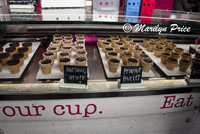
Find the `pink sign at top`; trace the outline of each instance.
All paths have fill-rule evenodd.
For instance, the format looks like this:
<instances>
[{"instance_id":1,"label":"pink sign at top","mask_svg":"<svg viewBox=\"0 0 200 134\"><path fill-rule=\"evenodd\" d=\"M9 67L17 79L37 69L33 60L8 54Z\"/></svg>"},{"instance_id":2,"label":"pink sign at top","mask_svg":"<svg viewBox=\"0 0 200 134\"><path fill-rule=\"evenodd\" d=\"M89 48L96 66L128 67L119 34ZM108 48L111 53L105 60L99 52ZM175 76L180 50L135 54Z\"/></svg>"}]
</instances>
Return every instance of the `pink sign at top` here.
<instances>
[{"instance_id":1,"label":"pink sign at top","mask_svg":"<svg viewBox=\"0 0 200 134\"><path fill-rule=\"evenodd\" d=\"M143 0L142 2L141 9L141 13L149 13L149 14L154 12L155 2L155 0Z\"/></svg>"},{"instance_id":2,"label":"pink sign at top","mask_svg":"<svg viewBox=\"0 0 200 134\"><path fill-rule=\"evenodd\" d=\"M162 9L167 10L165 9L172 10L173 8L174 0L156 0L155 7L155 9Z\"/></svg>"}]
</instances>

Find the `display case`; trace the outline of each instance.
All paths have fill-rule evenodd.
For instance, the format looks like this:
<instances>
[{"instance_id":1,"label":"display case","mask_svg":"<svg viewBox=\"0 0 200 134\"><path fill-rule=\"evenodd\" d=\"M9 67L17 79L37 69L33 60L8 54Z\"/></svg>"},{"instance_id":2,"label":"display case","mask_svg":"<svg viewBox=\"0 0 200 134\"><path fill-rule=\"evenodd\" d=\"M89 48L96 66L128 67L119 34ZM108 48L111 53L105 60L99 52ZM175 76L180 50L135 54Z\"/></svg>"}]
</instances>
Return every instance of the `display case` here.
<instances>
[{"instance_id":1,"label":"display case","mask_svg":"<svg viewBox=\"0 0 200 134\"><path fill-rule=\"evenodd\" d=\"M24 61L24 65L20 67L20 71L16 74L12 74L8 67L3 66L0 75L0 116L0 133L13 133L16 129L18 133L35 132L39 133L43 131L50 133L57 132L80 133L78 129L85 133L123 133L121 132L131 133L134 131L140 133L199 133L199 110L200 105L199 100L200 95L199 90L200 86L200 82L196 77L194 82L190 78L192 68L182 72L178 64L172 71L159 61L162 60L155 56L153 52L145 48L144 44L146 39L154 39L154 41L164 40L173 43L177 48L181 48L188 53L191 45L197 47L198 40L200 36L200 15L196 13L159 10L155 10L151 15L145 14L140 15L127 13L125 10L113 11L108 11L94 10L90 7L84 8L42 9L39 8L32 13L17 13L9 12L9 7L5 6L0 7L0 43L5 50L11 42L19 42L21 47L23 42L32 42L32 51ZM65 76L59 69L58 65L59 61L55 60L51 74L43 74L40 66L39 61L43 59L44 54L56 35L70 35L74 36L78 34L85 34L85 46L87 53L87 83L84 87L75 85L64 87L61 86L61 80ZM122 76L121 69L123 59L119 59L121 63L116 73L112 73L110 69L101 45L101 38L110 38L111 36L118 37L118 35L125 44L128 40L128 38L141 48L151 59L154 64L150 71L144 72L147 66L142 64L143 70L141 83L137 84L132 83L123 85L120 81ZM75 66L76 59L72 59ZM198 75L198 66L197 69L195 76ZM72 55L75 55L75 50L73 50ZM35 131L34 127L39 127ZM21 130L17 130L20 126ZM88 124L87 126L82 124Z\"/></svg>"}]
</instances>

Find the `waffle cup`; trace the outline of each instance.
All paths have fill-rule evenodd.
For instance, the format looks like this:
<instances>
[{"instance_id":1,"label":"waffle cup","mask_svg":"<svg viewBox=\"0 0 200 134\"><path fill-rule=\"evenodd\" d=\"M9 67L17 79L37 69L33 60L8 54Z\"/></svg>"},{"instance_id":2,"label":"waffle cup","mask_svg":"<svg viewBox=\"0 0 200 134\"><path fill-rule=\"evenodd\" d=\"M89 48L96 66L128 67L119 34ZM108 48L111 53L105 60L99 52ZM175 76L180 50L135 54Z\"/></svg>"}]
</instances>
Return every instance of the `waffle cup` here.
<instances>
[{"instance_id":1,"label":"waffle cup","mask_svg":"<svg viewBox=\"0 0 200 134\"><path fill-rule=\"evenodd\" d=\"M48 47L47 50L47 52L53 52L55 54L55 58L57 58L57 56L58 48L54 47Z\"/></svg>"},{"instance_id":2,"label":"waffle cup","mask_svg":"<svg viewBox=\"0 0 200 134\"><path fill-rule=\"evenodd\" d=\"M115 51L116 52L120 53L118 52L120 52L120 48L125 46L124 45L122 42L115 42L115 47L114 45Z\"/></svg>"},{"instance_id":3,"label":"waffle cup","mask_svg":"<svg viewBox=\"0 0 200 134\"><path fill-rule=\"evenodd\" d=\"M1 53L0 55L1 61L3 66L7 66L7 61L9 61L11 56L10 55L9 53Z\"/></svg>"},{"instance_id":4,"label":"waffle cup","mask_svg":"<svg viewBox=\"0 0 200 134\"><path fill-rule=\"evenodd\" d=\"M55 34L54 33L53 38L61 38L64 37L60 34Z\"/></svg>"},{"instance_id":5,"label":"waffle cup","mask_svg":"<svg viewBox=\"0 0 200 134\"><path fill-rule=\"evenodd\" d=\"M69 42L72 43L73 42L73 38L71 37L65 37L63 41L65 42Z\"/></svg>"},{"instance_id":6,"label":"waffle cup","mask_svg":"<svg viewBox=\"0 0 200 134\"><path fill-rule=\"evenodd\" d=\"M46 75L51 74L51 72L53 64L52 60L46 59L42 59L44 60L40 60L39 63L40 67L42 71L42 73Z\"/></svg>"},{"instance_id":7,"label":"waffle cup","mask_svg":"<svg viewBox=\"0 0 200 134\"><path fill-rule=\"evenodd\" d=\"M151 39L144 39L143 42L143 46L144 48L148 48L148 45L150 44L148 44L150 40Z\"/></svg>"},{"instance_id":8,"label":"waffle cup","mask_svg":"<svg viewBox=\"0 0 200 134\"><path fill-rule=\"evenodd\" d=\"M16 53L18 54L14 54L12 57L12 59L17 60L19 60L20 61L19 66L23 66L24 64L24 54L22 53Z\"/></svg>"},{"instance_id":9,"label":"waffle cup","mask_svg":"<svg viewBox=\"0 0 200 134\"><path fill-rule=\"evenodd\" d=\"M71 53L66 52L63 52L59 53L58 57L59 59L64 58L71 58Z\"/></svg>"},{"instance_id":10,"label":"waffle cup","mask_svg":"<svg viewBox=\"0 0 200 134\"><path fill-rule=\"evenodd\" d=\"M62 46L71 47L72 47L72 43L74 42L69 41L65 41L65 39L62 43Z\"/></svg>"},{"instance_id":11,"label":"waffle cup","mask_svg":"<svg viewBox=\"0 0 200 134\"><path fill-rule=\"evenodd\" d=\"M156 47L162 47L164 49L165 48L165 44L161 42L157 42L156 45Z\"/></svg>"},{"instance_id":12,"label":"waffle cup","mask_svg":"<svg viewBox=\"0 0 200 134\"><path fill-rule=\"evenodd\" d=\"M61 49L61 52L65 52L72 53L72 47L67 47L63 46Z\"/></svg>"},{"instance_id":13,"label":"waffle cup","mask_svg":"<svg viewBox=\"0 0 200 134\"><path fill-rule=\"evenodd\" d=\"M110 35L111 40L113 38L120 38L120 36L118 35Z\"/></svg>"},{"instance_id":14,"label":"waffle cup","mask_svg":"<svg viewBox=\"0 0 200 134\"><path fill-rule=\"evenodd\" d=\"M76 57L82 57L86 58L87 56L87 51L77 51L75 58Z\"/></svg>"},{"instance_id":15,"label":"waffle cup","mask_svg":"<svg viewBox=\"0 0 200 134\"><path fill-rule=\"evenodd\" d=\"M144 58L146 59L142 59L143 72L149 72L151 69L153 65L153 61L149 58Z\"/></svg>"},{"instance_id":16,"label":"waffle cup","mask_svg":"<svg viewBox=\"0 0 200 134\"><path fill-rule=\"evenodd\" d=\"M120 35L120 40L125 43L125 41L130 37L127 35Z\"/></svg>"},{"instance_id":17,"label":"waffle cup","mask_svg":"<svg viewBox=\"0 0 200 134\"><path fill-rule=\"evenodd\" d=\"M54 37L53 38L54 40L59 39L63 39L63 36L60 34L56 34L52 36Z\"/></svg>"},{"instance_id":18,"label":"waffle cup","mask_svg":"<svg viewBox=\"0 0 200 134\"><path fill-rule=\"evenodd\" d=\"M77 52L78 51L85 51L85 47L83 46L75 46L74 50Z\"/></svg>"},{"instance_id":19,"label":"waffle cup","mask_svg":"<svg viewBox=\"0 0 200 134\"><path fill-rule=\"evenodd\" d=\"M85 38L85 35L83 34L76 34L75 37L78 38Z\"/></svg>"},{"instance_id":20,"label":"waffle cup","mask_svg":"<svg viewBox=\"0 0 200 134\"><path fill-rule=\"evenodd\" d=\"M68 58L62 58L58 60L59 68L60 66L60 71L64 73L64 65L70 65L70 59Z\"/></svg>"},{"instance_id":21,"label":"waffle cup","mask_svg":"<svg viewBox=\"0 0 200 134\"><path fill-rule=\"evenodd\" d=\"M58 51L60 49L62 42L54 41L52 41L49 46L50 47L54 47L58 48Z\"/></svg>"},{"instance_id":22,"label":"waffle cup","mask_svg":"<svg viewBox=\"0 0 200 134\"><path fill-rule=\"evenodd\" d=\"M106 59L109 59L107 60L114 58L118 58L118 53L114 52L106 52Z\"/></svg>"},{"instance_id":23,"label":"waffle cup","mask_svg":"<svg viewBox=\"0 0 200 134\"><path fill-rule=\"evenodd\" d=\"M107 47L103 49L103 51L104 53L109 52L114 52L115 50L116 49L111 47Z\"/></svg>"},{"instance_id":24,"label":"waffle cup","mask_svg":"<svg viewBox=\"0 0 200 134\"><path fill-rule=\"evenodd\" d=\"M174 58L178 60L180 58L180 54L175 52L172 52L171 55L172 58Z\"/></svg>"},{"instance_id":25,"label":"waffle cup","mask_svg":"<svg viewBox=\"0 0 200 134\"><path fill-rule=\"evenodd\" d=\"M75 44L75 46L85 46L85 42L83 41L77 41L73 44Z\"/></svg>"},{"instance_id":26,"label":"waffle cup","mask_svg":"<svg viewBox=\"0 0 200 134\"><path fill-rule=\"evenodd\" d=\"M169 47L172 48L174 50L178 47L174 44L173 44Z\"/></svg>"},{"instance_id":27,"label":"waffle cup","mask_svg":"<svg viewBox=\"0 0 200 134\"><path fill-rule=\"evenodd\" d=\"M129 58L133 57L133 54L129 52L124 52L122 55L122 60L124 65L128 65L127 64L128 57Z\"/></svg>"},{"instance_id":28,"label":"waffle cup","mask_svg":"<svg viewBox=\"0 0 200 134\"><path fill-rule=\"evenodd\" d=\"M17 48L15 49L18 50L20 44L17 42L12 42L8 45L11 47Z\"/></svg>"},{"instance_id":29,"label":"waffle cup","mask_svg":"<svg viewBox=\"0 0 200 134\"><path fill-rule=\"evenodd\" d=\"M189 60L185 60L181 59L180 62L179 67L179 71L184 72L186 72L190 66L190 61Z\"/></svg>"},{"instance_id":30,"label":"waffle cup","mask_svg":"<svg viewBox=\"0 0 200 134\"><path fill-rule=\"evenodd\" d=\"M17 51L15 47L8 47L10 48L6 48L5 51L9 53L12 58L12 54L13 56Z\"/></svg>"},{"instance_id":31,"label":"waffle cup","mask_svg":"<svg viewBox=\"0 0 200 134\"><path fill-rule=\"evenodd\" d=\"M44 54L43 52L43 57L44 59L48 59L52 60L53 63L55 59L56 58L55 53L51 52L45 52Z\"/></svg>"},{"instance_id":32,"label":"waffle cup","mask_svg":"<svg viewBox=\"0 0 200 134\"><path fill-rule=\"evenodd\" d=\"M63 40L63 38L55 38L54 41L56 41L60 43L61 44Z\"/></svg>"},{"instance_id":33,"label":"waffle cup","mask_svg":"<svg viewBox=\"0 0 200 134\"><path fill-rule=\"evenodd\" d=\"M2 72L2 62L0 60L0 72Z\"/></svg>"},{"instance_id":34,"label":"waffle cup","mask_svg":"<svg viewBox=\"0 0 200 134\"><path fill-rule=\"evenodd\" d=\"M157 46L154 50L154 54L156 57L160 57L160 55L161 55L163 51L163 47L161 46Z\"/></svg>"},{"instance_id":35,"label":"waffle cup","mask_svg":"<svg viewBox=\"0 0 200 134\"><path fill-rule=\"evenodd\" d=\"M75 60L75 64L78 66L86 66L87 61L85 57L76 57Z\"/></svg>"},{"instance_id":36,"label":"waffle cup","mask_svg":"<svg viewBox=\"0 0 200 134\"><path fill-rule=\"evenodd\" d=\"M138 49L135 49L134 55L135 56L133 57L138 59L140 57L140 53L141 55L143 51L141 48L136 48Z\"/></svg>"},{"instance_id":37,"label":"waffle cup","mask_svg":"<svg viewBox=\"0 0 200 134\"><path fill-rule=\"evenodd\" d=\"M72 38L72 34L65 34L64 33L63 38Z\"/></svg>"},{"instance_id":38,"label":"waffle cup","mask_svg":"<svg viewBox=\"0 0 200 134\"><path fill-rule=\"evenodd\" d=\"M153 52L156 46L156 44L151 42L148 43L147 51L152 52Z\"/></svg>"},{"instance_id":39,"label":"waffle cup","mask_svg":"<svg viewBox=\"0 0 200 134\"><path fill-rule=\"evenodd\" d=\"M122 54L125 52L129 52L129 48L125 47L120 47L120 58L122 58Z\"/></svg>"},{"instance_id":40,"label":"waffle cup","mask_svg":"<svg viewBox=\"0 0 200 134\"><path fill-rule=\"evenodd\" d=\"M134 58L128 58L127 61L127 66L139 66L139 60Z\"/></svg>"},{"instance_id":41,"label":"waffle cup","mask_svg":"<svg viewBox=\"0 0 200 134\"><path fill-rule=\"evenodd\" d=\"M143 53L141 55L140 53L139 60L140 65L142 65L142 60L145 59L150 58L147 54Z\"/></svg>"},{"instance_id":42,"label":"waffle cup","mask_svg":"<svg viewBox=\"0 0 200 134\"><path fill-rule=\"evenodd\" d=\"M86 41L85 38L76 38L76 41L84 41L85 42Z\"/></svg>"},{"instance_id":43,"label":"waffle cup","mask_svg":"<svg viewBox=\"0 0 200 134\"><path fill-rule=\"evenodd\" d=\"M9 60L7 63L7 64L9 67L10 71L12 74L16 74L19 73L20 69L20 60Z\"/></svg>"},{"instance_id":44,"label":"waffle cup","mask_svg":"<svg viewBox=\"0 0 200 134\"><path fill-rule=\"evenodd\" d=\"M160 37L157 39L161 42L165 42L166 40L166 38L162 38Z\"/></svg>"},{"instance_id":45,"label":"waffle cup","mask_svg":"<svg viewBox=\"0 0 200 134\"><path fill-rule=\"evenodd\" d=\"M173 49L169 47L166 47L164 50L164 52L169 53L173 52Z\"/></svg>"},{"instance_id":46,"label":"waffle cup","mask_svg":"<svg viewBox=\"0 0 200 134\"><path fill-rule=\"evenodd\" d=\"M109 71L113 73L117 72L118 66L119 68L120 60L113 58L111 59L109 59L108 62Z\"/></svg>"},{"instance_id":47,"label":"waffle cup","mask_svg":"<svg viewBox=\"0 0 200 134\"><path fill-rule=\"evenodd\" d=\"M134 42L129 42L128 49L129 47L129 52L134 53L135 47L136 47L136 43Z\"/></svg>"},{"instance_id":48,"label":"waffle cup","mask_svg":"<svg viewBox=\"0 0 200 134\"><path fill-rule=\"evenodd\" d=\"M192 57L190 53L184 53L181 55L181 59L186 60L191 60Z\"/></svg>"},{"instance_id":49,"label":"waffle cup","mask_svg":"<svg viewBox=\"0 0 200 134\"><path fill-rule=\"evenodd\" d=\"M111 43L107 42L103 42L102 45L102 50L103 50L108 47L111 47Z\"/></svg>"},{"instance_id":50,"label":"waffle cup","mask_svg":"<svg viewBox=\"0 0 200 134\"><path fill-rule=\"evenodd\" d=\"M116 43L116 42L120 42L120 38L111 38L112 47L115 47Z\"/></svg>"},{"instance_id":51,"label":"waffle cup","mask_svg":"<svg viewBox=\"0 0 200 134\"><path fill-rule=\"evenodd\" d=\"M22 46L28 48L28 53L32 53L32 43L30 42L26 42L22 43Z\"/></svg>"},{"instance_id":52,"label":"waffle cup","mask_svg":"<svg viewBox=\"0 0 200 134\"><path fill-rule=\"evenodd\" d=\"M190 69L192 69L194 63L195 64L200 64L200 59L194 58L192 58L190 65Z\"/></svg>"},{"instance_id":53,"label":"waffle cup","mask_svg":"<svg viewBox=\"0 0 200 134\"><path fill-rule=\"evenodd\" d=\"M168 40L167 42L166 40L167 45L169 46L173 45L173 42Z\"/></svg>"},{"instance_id":54,"label":"waffle cup","mask_svg":"<svg viewBox=\"0 0 200 134\"><path fill-rule=\"evenodd\" d=\"M174 51L180 54L181 56L184 51L184 49L180 48L177 47Z\"/></svg>"},{"instance_id":55,"label":"waffle cup","mask_svg":"<svg viewBox=\"0 0 200 134\"><path fill-rule=\"evenodd\" d=\"M133 42L133 39L131 38L127 38L126 40L125 38L123 42L126 47L129 47L129 44Z\"/></svg>"},{"instance_id":56,"label":"waffle cup","mask_svg":"<svg viewBox=\"0 0 200 134\"><path fill-rule=\"evenodd\" d=\"M174 69L178 63L178 60L174 58L170 57L167 59L166 68L169 70L174 70Z\"/></svg>"},{"instance_id":57,"label":"waffle cup","mask_svg":"<svg viewBox=\"0 0 200 134\"><path fill-rule=\"evenodd\" d=\"M167 62L168 57L170 57L170 54L165 52L164 51L161 55L161 62L162 64L166 64Z\"/></svg>"},{"instance_id":58,"label":"waffle cup","mask_svg":"<svg viewBox=\"0 0 200 134\"><path fill-rule=\"evenodd\" d=\"M98 45L101 49L102 47L102 43L107 41L107 39L105 38L98 38Z\"/></svg>"}]
</instances>

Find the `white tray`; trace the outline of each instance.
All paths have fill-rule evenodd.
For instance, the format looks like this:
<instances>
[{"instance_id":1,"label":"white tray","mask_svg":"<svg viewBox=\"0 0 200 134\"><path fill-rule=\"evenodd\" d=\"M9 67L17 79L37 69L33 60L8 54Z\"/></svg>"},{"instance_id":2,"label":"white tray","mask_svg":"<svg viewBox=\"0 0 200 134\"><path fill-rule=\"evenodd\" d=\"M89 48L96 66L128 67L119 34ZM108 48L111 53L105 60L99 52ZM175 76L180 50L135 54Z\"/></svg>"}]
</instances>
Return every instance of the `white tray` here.
<instances>
[{"instance_id":1,"label":"white tray","mask_svg":"<svg viewBox=\"0 0 200 134\"><path fill-rule=\"evenodd\" d=\"M101 50L103 49L98 47L98 49L100 53L101 58L104 68L104 69L106 73L107 78L120 78L121 76L121 66L123 66L122 61L122 59L120 59L120 65L116 73L113 73L109 71L108 63L106 58L105 55L105 53ZM143 78L146 77L155 77L155 75L152 71L151 69L150 72L142 72L142 76Z\"/></svg>"},{"instance_id":2,"label":"white tray","mask_svg":"<svg viewBox=\"0 0 200 134\"><path fill-rule=\"evenodd\" d=\"M166 69L166 65L165 65L160 62L160 58L159 58L155 56L154 57L154 52L148 52L146 48L143 48L141 42L139 45L141 46L147 55L151 56L150 57L159 68L168 76L183 76L191 74L191 69L189 68L187 72L183 72L179 71L179 65L176 66L174 70L170 71L171 70ZM185 52L189 52L189 45L177 44L176 44L178 47L183 48Z\"/></svg>"},{"instance_id":3,"label":"white tray","mask_svg":"<svg viewBox=\"0 0 200 134\"><path fill-rule=\"evenodd\" d=\"M54 60L54 64L51 71L51 72L52 73L47 75L42 73L41 68L39 70L37 74L36 79L40 80L45 79L63 79L64 77L64 73L61 72L60 69L58 62L58 58ZM73 48L71 58L71 65L75 65L74 59L75 61L75 55L76 53ZM87 67L88 73L87 71L88 75L88 79L89 77L89 70ZM57 56L59 54L58 52ZM86 64L88 65L87 62Z\"/></svg>"},{"instance_id":4,"label":"white tray","mask_svg":"<svg viewBox=\"0 0 200 134\"><path fill-rule=\"evenodd\" d=\"M28 58L24 60L24 65L20 67L20 72L16 74L11 74L10 70L8 66L2 66L2 72L0 72L0 79L15 79L20 78L26 68L34 55L38 48L39 48L40 42L32 42L32 53L29 54ZM5 48L9 47L9 43L7 43L7 44L3 46L3 47L5 51ZM21 45L21 44L24 42L20 42L20 47Z\"/></svg>"}]
</instances>

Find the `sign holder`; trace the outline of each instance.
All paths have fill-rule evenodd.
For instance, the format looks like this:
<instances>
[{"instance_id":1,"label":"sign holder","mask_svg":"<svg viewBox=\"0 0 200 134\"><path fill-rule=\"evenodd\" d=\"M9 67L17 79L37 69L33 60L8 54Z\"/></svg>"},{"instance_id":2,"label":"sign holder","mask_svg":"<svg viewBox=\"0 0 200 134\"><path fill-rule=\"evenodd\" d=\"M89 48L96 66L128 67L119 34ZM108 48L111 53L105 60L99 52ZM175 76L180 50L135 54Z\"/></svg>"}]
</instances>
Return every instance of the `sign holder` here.
<instances>
[{"instance_id":1,"label":"sign holder","mask_svg":"<svg viewBox=\"0 0 200 134\"><path fill-rule=\"evenodd\" d=\"M121 69L121 78L122 79L118 80L118 85L121 90L129 90L127 89L133 90L138 89L145 88L142 78L142 70L143 70L142 66L122 66Z\"/></svg>"},{"instance_id":2,"label":"sign holder","mask_svg":"<svg viewBox=\"0 0 200 134\"><path fill-rule=\"evenodd\" d=\"M61 79L59 83L59 88L62 89L81 89L79 90L86 89L87 87L87 66L64 66L64 79Z\"/></svg>"},{"instance_id":3,"label":"sign holder","mask_svg":"<svg viewBox=\"0 0 200 134\"><path fill-rule=\"evenodd\" d=\"M87 85L85 84L80 84L68 83L64 83L64 79L61 79L59 83L59 89L62 90L71 90L69 89L75 90L73 89L80 90L86 90L87 89Z\"/></svg>"},{"instance_id":4,"label":"sign holder","mask_svg":"<svg viewBox=\"0 0 200 134\"><path fill-rule=\"evenodd\" d=\"M119 79L118 81L118 85L121 90L135 90L142 89L146 87L143 81L142 79L141 82L142 83L128 83L124 84L126 83L122 84Z\"/></svg>"}]
</instances>

